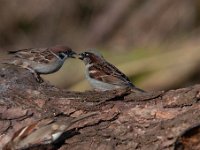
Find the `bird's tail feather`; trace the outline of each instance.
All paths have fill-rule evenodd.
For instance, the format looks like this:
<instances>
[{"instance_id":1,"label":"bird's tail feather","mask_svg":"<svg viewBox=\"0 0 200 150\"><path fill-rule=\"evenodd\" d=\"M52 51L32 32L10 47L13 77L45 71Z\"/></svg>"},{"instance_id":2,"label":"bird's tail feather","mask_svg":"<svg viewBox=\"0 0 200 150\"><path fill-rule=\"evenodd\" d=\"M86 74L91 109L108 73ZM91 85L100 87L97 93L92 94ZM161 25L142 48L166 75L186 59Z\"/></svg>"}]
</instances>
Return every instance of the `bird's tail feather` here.
<instances>
[{"instance_id":1,"label":"bird's tail feather","mask_svg":"<svg viewBox=\"0 0 200 150\"><path fill-rule=\"evenodd\" d=\"M8 64L6 65L10 64L8 65L12 64L9 60L5 59L1 59L0 62L0 64Z\"/></svg>"},{"instance_id":2,"label":"bird's tail feather","mask_svg":"<svg viewBox=\"0 0 200 150\"><path fill-rule=\"evenodd\" d=\"M11 65L15 65L16 62L9 59L1 59L0 62L0 64Z\"/></svg>"},{"instance_id":3,"label":"bird's tail feather","mask_svg":"<svg viewBox=\"0 0 200 150\"><path fill-rule=\"evenodd\" d=\"M136 92L145 93L147 92L141 89L136 87L132 87L131 91Z\"/></svg>"}]
</instances>

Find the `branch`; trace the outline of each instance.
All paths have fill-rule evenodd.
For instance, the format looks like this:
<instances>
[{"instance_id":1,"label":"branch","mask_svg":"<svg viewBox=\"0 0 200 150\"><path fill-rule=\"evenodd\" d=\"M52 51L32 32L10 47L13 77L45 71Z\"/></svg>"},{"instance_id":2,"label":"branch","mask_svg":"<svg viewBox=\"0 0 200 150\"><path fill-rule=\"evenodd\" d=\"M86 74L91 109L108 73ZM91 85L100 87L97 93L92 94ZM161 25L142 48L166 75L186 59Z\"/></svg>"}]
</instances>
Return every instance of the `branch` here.
<instances>
[{"instance_id":1,"label":"branch","mask_svg":"<svg viewBox=\"0 0 200 150\"><path fill-rule=\"evenodd\" d=\"M112 91L102 92L89 91L85 92L79 92L67 91L63 89L59 89L46 82L41 84L37 83L31 74L27 70L6 66L0 68L0 128L0 145L4 145L11 140L14 133L21 128L30 124L38 120L49 118L63 119L75 117L92 112L99 112L99 115L94 116L81 121L73 125L65 132L66 136L61 140L56 143L44 145L45 144L37 145L35 149L44 149L50 146L53 149L58 149L62 150L67 149L101 149L170 149L184 147L194 148L198 146L200 138L196 138L199 132L198 127L200 115L199 105L200 95L200 85L181 89L164 92L158 91L139 94L133 93L128 89L121 89ZM195 130L190 137L186 136L186 133L191 133L191 130ZM198 141L195 146L194 138Z\"/></svg>"}]
</instances>

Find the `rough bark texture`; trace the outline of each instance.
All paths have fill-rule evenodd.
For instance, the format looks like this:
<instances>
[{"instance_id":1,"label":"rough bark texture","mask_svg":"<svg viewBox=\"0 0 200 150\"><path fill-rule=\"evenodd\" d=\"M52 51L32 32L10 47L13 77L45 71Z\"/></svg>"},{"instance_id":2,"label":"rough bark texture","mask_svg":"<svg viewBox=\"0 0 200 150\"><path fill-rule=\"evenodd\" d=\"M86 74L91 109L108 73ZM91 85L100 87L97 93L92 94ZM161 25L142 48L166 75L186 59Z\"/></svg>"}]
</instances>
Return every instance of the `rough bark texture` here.
<instances>
[{"instance_id":1,"label":"rough bark texture","mask_svg":"<svg viewBox=\"0 0 200 150\"><path fill-rule=\"evenodd\" d=\"M70 130L66 131L67 137L60 142L54 144L52 149L58 149L62 150L69 149L76 149L86 150L90 149L103 150L120 149L118 150L137 149L147 150L168 149L199 149L200 144L200 129L198 125L200 116L200 85L181 89L164 92L158 91L139 94L133 93L128 89L103 92L88 91L83 93L63 90L55 87L46 83L38 84L31 74L26 70L13 67L3 66L0 70L0 145L2 146L9 141L13 134L17 130L39 119L46 118L61 117L76 117L82 114L95 111L100 112L100 114L84 120L73 125ZM45 149L50 145L41 145L39 149Z\"/></svg>"}]
</instances>

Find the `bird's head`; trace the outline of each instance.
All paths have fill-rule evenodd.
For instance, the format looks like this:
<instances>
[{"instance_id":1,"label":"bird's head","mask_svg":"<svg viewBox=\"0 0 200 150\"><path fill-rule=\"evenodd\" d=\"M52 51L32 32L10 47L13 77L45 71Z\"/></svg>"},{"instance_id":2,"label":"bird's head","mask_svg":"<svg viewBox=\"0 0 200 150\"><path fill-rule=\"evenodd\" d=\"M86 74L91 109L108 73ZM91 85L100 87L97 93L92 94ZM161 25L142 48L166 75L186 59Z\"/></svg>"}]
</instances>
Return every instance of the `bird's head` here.
<instances>
[{"instance_id":1,"label":"bird's head","mask_svg":"<svg viewBox=\"0 0 200 150\"><path fill-rule=\"evenodd\" d=\"M89 52L84 52L79 54L79 59L83 60L85 64L89 64L98 63L102 61L103 59L102 55L97 52L91 51L87 51Z\"/></svg>"},{"instance_id":2,"label":"bird's head","mask_svg":"<svg viewBox=\"0 0 200 150\"><path fill-rule=\"evenodd\" d=\"M49 49L58 56L61 60L65 60L65 59L70 57L71 58L75 58L76 53L70 48L66 46L56 46Z\"/></svg>"}]
</instances>

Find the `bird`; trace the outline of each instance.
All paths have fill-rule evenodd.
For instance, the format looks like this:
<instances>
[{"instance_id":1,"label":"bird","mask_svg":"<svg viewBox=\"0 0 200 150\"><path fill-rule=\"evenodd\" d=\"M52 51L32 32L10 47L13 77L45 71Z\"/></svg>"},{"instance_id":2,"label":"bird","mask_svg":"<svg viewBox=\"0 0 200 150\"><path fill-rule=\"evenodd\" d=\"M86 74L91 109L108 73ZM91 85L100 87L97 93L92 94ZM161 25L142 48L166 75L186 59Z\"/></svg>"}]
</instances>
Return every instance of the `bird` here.
<instances>
[{"instance_id":1,"label":"bird","mask_svg":"<svg viewBox=\"0 0 200 150\"><path fill-rule=\"evenodd\" d=\"M104 58L101 54L94 50L90 50L88 51L87 51L80 53L78 58L82 60L84 62L85 66L85 70L86 78L94 89L98 91L104 91L117 89L122 88L127 88L127 87L132 89L132 91L139 92L146 92L143 90L138 88L134 85L131 82L128 77L117 68L113 65L104 59Z\"/></svg>"},{"instance_id":2,"label":"bird","mask_svg":"<svg viewBox=\"0 0 200 150\"><path fill-rule=\"evenodd\" d=\"M82 120L93 116L99 114L98 112L90 112L92 113L88 113L66 121L53 119L42 119L33 123L28 125L28 126L23 127L14 133L10 141L3 146L3 150L10 150L21 149L25 149L36 146L40 145L51 144L57 140L58 140L61 135L65 132L66 132L68 128L69 128L74 124Z\"/></svg>"},{"instance_id":3,"label":"bird","mask_svg":"<svg viewBox=\"0 0 200 150\"><path fill-rule=\"evenodd\" d=\"M12 51L8 51L9 56L11 56L11 58L3 62L3 64L7 64L14 65L19 67L24 68L30 71L34 76L39 83L43 82L43 80L40 76L40 74L50 74L55 72L59 70L62 66L67 58L76 58L73 56L77 54L72 50L72 49L67 46L60 45L56 45L58 46L55 46L47 48L31 48L16 50Z\"/></svg>"}]
</instances>

